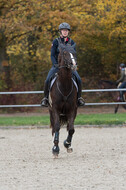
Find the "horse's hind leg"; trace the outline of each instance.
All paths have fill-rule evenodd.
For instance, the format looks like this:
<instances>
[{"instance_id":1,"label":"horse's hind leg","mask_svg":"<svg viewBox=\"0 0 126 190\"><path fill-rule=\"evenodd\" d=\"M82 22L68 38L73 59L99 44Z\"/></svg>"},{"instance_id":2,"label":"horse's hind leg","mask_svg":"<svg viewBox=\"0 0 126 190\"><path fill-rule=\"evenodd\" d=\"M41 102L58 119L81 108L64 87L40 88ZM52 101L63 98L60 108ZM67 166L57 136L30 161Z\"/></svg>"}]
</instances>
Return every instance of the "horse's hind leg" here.
<instances>
[{"instance_id":1,"label":"horse's hind leg","mask_svg":"<svg viewBox=\"0 0 126 190\"><path fill-rule=\"evenodd\" d=\"M67 150L68 154L69 153L73 152L73 150L71 146L72 138L75 131L74 129L74 125L73 124L71 128L69 127L69 123L67 127L68 131L68 135L67 138L64 142L64 145Z\"/></svg>"},{"instance_id":2,"label":"horse's hind leg","mask_svg":"<svg viewBox=\"0 0 126 190\"><path fill-rule=\"evenodd\" d=\"M118 103L115 107L115 109L114 113L116 114L118 110L119 106L119 105Z\"/></svg>"}]
</instances>

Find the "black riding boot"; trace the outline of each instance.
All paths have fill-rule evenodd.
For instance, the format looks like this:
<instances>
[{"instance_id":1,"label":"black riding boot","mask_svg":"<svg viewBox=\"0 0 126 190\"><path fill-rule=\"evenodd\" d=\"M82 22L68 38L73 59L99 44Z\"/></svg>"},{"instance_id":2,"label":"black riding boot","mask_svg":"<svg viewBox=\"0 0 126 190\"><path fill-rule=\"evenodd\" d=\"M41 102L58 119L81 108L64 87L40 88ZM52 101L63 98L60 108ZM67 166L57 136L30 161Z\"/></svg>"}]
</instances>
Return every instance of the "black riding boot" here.
<instances>
[{"instance_id":1,"label":"black riding boot","mask_svg":"<svg viewBox=\"0 0 126 190\"><path fill-rule=\"evenodd\" d=\"M85 104L84 100L81 96L81 86L82 85L78 84L78 103L77 101L79 107L80 106L84 106Z\"/></svg>"},{"instance_id":2,"label":"black riding boot","mask_svg":"<svg viewBox=\"0 0 126 190\"><path fill-rule=\"evenodd\" d=\"M46 107L48 107L48 96L49 92L48 88L48 84L45 83L44 93L44 97L41 102L41 106Z\"/></svg>"},{"instance_id":3,"label":"black riding boot","mask_svg":"<svg viewBox=\"0 0 126 190\"><path fill-rule=\"evenodd\" d=\"M120 91L120 101L124 102L122 101L124 101L123 95L123 91Z\"/></svg>"}]
</instances>

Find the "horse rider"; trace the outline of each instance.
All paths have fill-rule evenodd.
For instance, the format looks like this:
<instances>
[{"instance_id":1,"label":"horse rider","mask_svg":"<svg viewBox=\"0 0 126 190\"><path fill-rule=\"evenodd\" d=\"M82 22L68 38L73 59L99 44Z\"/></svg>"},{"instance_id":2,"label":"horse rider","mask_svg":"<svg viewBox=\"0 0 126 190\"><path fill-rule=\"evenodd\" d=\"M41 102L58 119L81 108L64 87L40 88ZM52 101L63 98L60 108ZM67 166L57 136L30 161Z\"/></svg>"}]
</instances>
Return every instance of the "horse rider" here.
<instances>
[{"instance_id":1,"label":"horse rider","mask_svg":"<svg viewBox=\"0 0 126 190\"><path fill-rule=\"evenodd\" d=\"M119 67L121 73L121 77L115 82L118 84L118 88L121 89L122 88L126 88L126 68L124 63L121 63ZM120 91L120 100L123 101L124 101L123 96L123 91Z\"/></svg>"},{"instance_id":2,"label":"horse rider","mask_svg":"<svg viewBox=\"0 0 126 190\"><path fill-rule=\"evenodd\" d=\"M59 43L61 43L65 45L66 45L70 44L71 46L76 43L70 38L69 39L70 26L69 24L64 22L59 25L59 31L60 35L59 38L54 39L53 43L52 44L51 51L51 55L52 67L49 72L45 81L44 94L44 98L42 99L41 106L47 107L48 106L48 102L49 88L51 78L58 72L58 58L59 50L58 46L59 48ZM81 96L81 83L82 85L81 79L77 71L72 71L73 77L74 75L77 81L78 89L78 106L84 106L85 103L82 97Z\"/></svg>"}]
</instances>

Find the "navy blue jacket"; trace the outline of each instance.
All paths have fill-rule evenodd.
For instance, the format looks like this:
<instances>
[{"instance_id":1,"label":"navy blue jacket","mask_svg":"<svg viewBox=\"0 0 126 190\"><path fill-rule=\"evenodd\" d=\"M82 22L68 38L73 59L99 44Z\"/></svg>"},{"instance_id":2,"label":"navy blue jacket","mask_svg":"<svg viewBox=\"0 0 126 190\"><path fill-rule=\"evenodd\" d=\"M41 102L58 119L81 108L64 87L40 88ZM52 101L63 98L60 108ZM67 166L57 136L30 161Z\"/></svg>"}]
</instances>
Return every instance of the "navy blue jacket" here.
<instances>
[{"instance_id":1,"label":"navy blue jacket","mask_svg":"<svg viewBox=\"0 0 126 190\"><path fill-rule=\"evenodd\" d=\"M52 44L51 51L51 60L53 65L58 64L58 56L59 52L58 43L57 37L53 42ZM61 38L60 36L61 41L63 44L67 44L70 40L70 38L67 38L66 42L64 42L64 38ZM71 45L75 44L75 43L71 38Z\"/></svg>"}]
</instances>

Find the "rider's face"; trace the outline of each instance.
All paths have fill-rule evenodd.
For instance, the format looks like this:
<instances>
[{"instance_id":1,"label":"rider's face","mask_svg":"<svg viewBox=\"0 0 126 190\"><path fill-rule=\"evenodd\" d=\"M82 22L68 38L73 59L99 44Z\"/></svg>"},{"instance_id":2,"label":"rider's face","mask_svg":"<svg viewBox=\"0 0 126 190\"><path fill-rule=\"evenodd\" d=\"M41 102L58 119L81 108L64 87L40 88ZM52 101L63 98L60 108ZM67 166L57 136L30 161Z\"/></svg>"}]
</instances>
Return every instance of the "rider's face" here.
<instances>
[{"instance_id":1,"label":"rider's face","mask_svg":"<svg viewBox=\"0 0 126 190\"><path fill-rule=\"evenodd\" d=\"M69 33L69 30L67 29L62 29L61 32L61 34L63 37L67 37Z\"/></svg>"}]
</instances>

